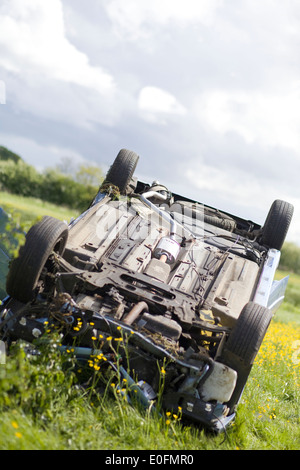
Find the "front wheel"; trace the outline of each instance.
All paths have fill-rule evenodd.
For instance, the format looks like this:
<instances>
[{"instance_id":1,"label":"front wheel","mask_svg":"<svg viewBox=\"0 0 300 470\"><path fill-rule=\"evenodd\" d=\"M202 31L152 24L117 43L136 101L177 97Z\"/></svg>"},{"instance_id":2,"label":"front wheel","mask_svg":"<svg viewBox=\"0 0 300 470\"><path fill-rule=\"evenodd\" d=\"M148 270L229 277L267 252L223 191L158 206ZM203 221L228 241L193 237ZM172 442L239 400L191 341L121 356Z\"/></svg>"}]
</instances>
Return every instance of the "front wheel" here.
<instances>
[{"instance_id":1,"label":"front wheel","mask_svg":"<svg viewBox=\"0 0 300 470\"><path fill-rule=\"evenodd\" d=\"M245 305L230 334L218 361L225 364L237 372L237 383L235 389L228 405L232 411L235 405L237 404L245 386L255 359L266 333L272 318L272 312L267 308L259 305L253 302L250 302Z\"/></svg>"},{"instance_id":2,"label":"front wheel","mask_svg":"<svg viewBox=\"0 0 300 470\"><path fill-rule=\"evenodd\" d=\"M52 251L62 255L68 238L68 228L65 223L52 217L46 216L38 223L31 227L26 236L25 244L20 248L18 257L12 261L7 277L6 284L6 291L11 297L21 302L26 303L33 300L43 268L45 267Z\"/></svg>"}]
</instances>

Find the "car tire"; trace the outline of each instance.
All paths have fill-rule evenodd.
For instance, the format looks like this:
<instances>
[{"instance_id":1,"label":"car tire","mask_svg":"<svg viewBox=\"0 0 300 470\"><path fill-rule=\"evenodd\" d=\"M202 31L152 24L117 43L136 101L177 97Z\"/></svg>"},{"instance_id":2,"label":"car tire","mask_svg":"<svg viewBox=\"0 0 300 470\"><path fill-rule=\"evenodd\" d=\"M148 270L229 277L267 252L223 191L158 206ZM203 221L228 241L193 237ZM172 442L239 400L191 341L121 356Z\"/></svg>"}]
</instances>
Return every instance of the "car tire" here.
<instances>
[{"instance_id":1,"label":"car tire","mask_svg":"<svg viewBox=\"0 0 300 470\"><path fill-rule=\"evenodd\" d=\"M68 236L68 226L63 222L52 217L46 216L39 222L30 228L26 236L25 244L20 248L18 257L12 261L7 277L6 284L6 290L8 295L21 302L26 303L33 300L36 288L42 272L52 251L62 255L65 248Z\"/></svg>"},{"instance_id":2,"label":"car tire","mask_svg":"<svg viewBox=\"0 0 300 470\"><path fill-rule=\"evenodd\" d=\"M235 389L228 405L232 413L239 400L247 381L255 359L266 333L272 318L272 312L267 308L253 302L250 302L245 305L229 335L220 357L219 356L218 361L237 371L237 381Z\"/></svg>"},{"instance_id":3,"label":"car tire","mask_svg":"<svg viewBox=\"0 0 300 470\"><path fill-rule=\"evenodd\" d=\"M139 159L139 157L135 152L125 149L121 149L109 170L106 175L103 185L105 185L109 183L119 188L119 190L122 195L126 194L128 190L135 170Z\"/></svg>"},{"instance_id":4,"label":"car tire","mask_svg":"<svg viewBox=\"0 0 300 470\"><path fill-rule=\"evenodd\" d=\"M279 200L275 200L271 206L267 217L264 225L262 229L262 234L260 240L261 244L274 249L281 250L282 246L284 242L292 219L294 209L293 205L285 201Z\"/></svg>"}]
</instances>

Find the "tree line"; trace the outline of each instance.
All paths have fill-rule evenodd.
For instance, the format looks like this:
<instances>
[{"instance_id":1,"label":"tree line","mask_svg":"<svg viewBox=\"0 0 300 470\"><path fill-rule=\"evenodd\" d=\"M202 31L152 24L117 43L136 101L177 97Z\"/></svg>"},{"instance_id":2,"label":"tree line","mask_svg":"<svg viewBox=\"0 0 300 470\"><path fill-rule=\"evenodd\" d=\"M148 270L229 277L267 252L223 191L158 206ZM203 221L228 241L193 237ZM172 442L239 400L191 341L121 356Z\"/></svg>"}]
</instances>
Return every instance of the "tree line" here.
<instances>
[{"instance_id":1,"label":"tree line","mask_svg":"<svg viewBox=\"0 0 300 470\"><path fill-rule=\"evenodd\" d=\"M54 168L47 168L40 172L34 167L26 163L21 157L4 147L0 147L0 189L5 191L24 196L38 198L48 202L65 206L82 211L86 209L97 192L103 178L101 169L96 166L82 164L75 168L70 159L66 159Z\"/></svg>"}]
</instances>

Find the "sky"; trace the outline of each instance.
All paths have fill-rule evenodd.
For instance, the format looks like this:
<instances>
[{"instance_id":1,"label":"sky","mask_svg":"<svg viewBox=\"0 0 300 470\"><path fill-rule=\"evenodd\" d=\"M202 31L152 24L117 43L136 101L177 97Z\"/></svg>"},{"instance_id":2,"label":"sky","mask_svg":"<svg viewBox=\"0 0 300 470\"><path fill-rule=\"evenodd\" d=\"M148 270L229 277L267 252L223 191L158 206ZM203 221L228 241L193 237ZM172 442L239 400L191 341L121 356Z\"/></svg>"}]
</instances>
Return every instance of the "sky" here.
<instances>
[{"instance_id":1,"label":"sky","mask_svg":"<svg viewBox=\"0 0 300 470\"><path fill-rule=\"evenodd\" d=\"M40 170L57 164L67 158L79 163L99 165L105 173L121 148L133 149L140 157L135 176L146 182L159 181L172 191L244 218L263 224L273 200L284 199L295 205L295 213L287 239L300 244L300 4L297 0L85 0L0 0L0 144L21 155L25 161Z\"/></svg>"}]
</instances>

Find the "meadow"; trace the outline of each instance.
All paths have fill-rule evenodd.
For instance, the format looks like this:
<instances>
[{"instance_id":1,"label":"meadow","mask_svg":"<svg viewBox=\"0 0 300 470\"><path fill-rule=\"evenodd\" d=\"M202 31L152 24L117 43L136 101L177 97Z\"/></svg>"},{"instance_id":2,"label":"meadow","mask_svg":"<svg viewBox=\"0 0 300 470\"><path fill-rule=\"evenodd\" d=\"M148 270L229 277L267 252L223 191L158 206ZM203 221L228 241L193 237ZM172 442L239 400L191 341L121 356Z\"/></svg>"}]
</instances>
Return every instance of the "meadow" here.
<instances>
[{"instance_id":1,"label":"meadow","mask_svg":"<svg viewBox=\"0 0 300 470\"><path fill-rule=\"evenodd\" d=\"M153 450L176 450L180 451L207 450L300 450L300 275L291 274L285 300L273 319L258 355L238 408L236 421L228 431L217 436L206 433L196 426L182 422L180 414L161 413L157 414L128 404L123 395L117 393L117 387L109 386L101 396L92 387L88 390L78 387L74 373L74 361L71 355L58 354L54 339L44 354L37 356L29 355L23 344L17 344L4 364L0 366L0 450ZM21 221L34 221L35 217L45 214L68 220L77 214L67 209L32 200L0 193L1 206L8 210L18 210ZM277 275L279 279L288 273L279 271Z\"/></svg>"},{"instance_id":2,"label":"meadow","mask_svg":"<svg viewBox=\"0 0 300 470\"><path fill-rule=\"evenodd\" d=\"M18 222L26 223L30 226L39 216L48 215L63 220L69 221L73 217L77 217L79 214L78 210L73 210L67 207L55 205L37 198L29 197L25 197L3 191L0 191L0 206L7 212L11 214L16 218Z\"/></svg>"}]
</instances>

